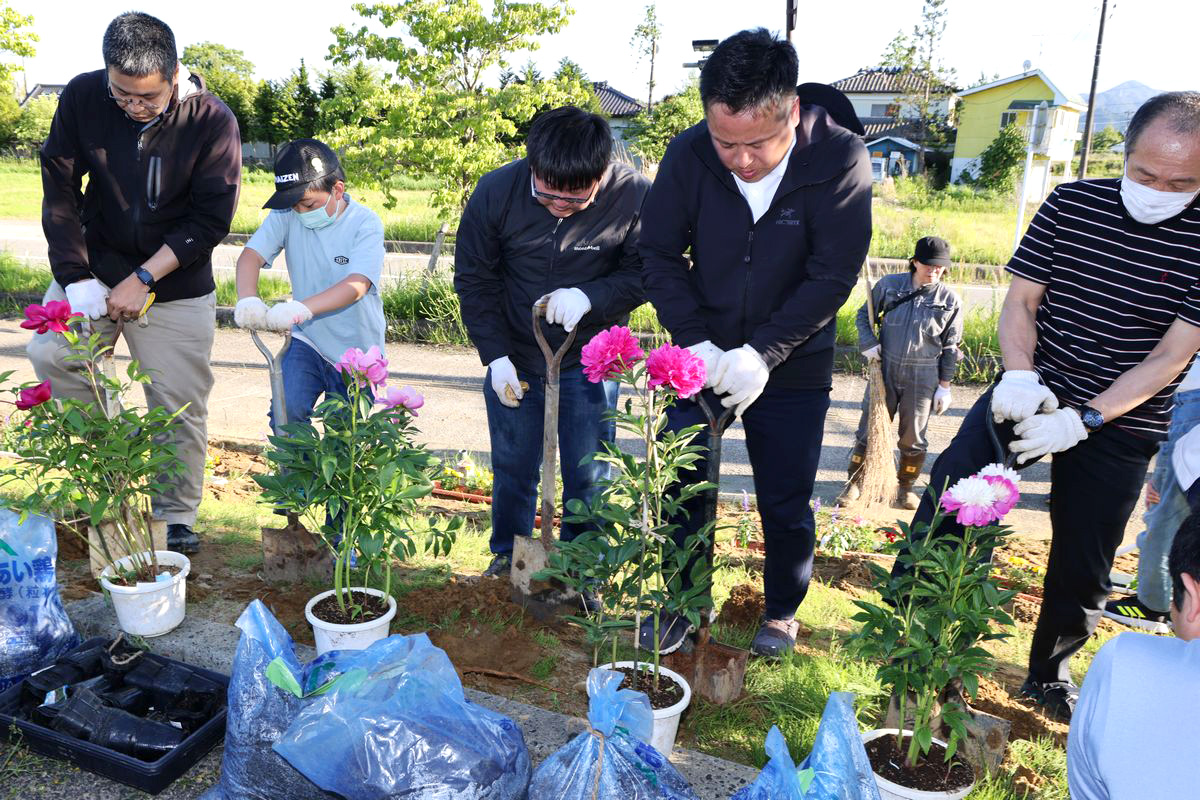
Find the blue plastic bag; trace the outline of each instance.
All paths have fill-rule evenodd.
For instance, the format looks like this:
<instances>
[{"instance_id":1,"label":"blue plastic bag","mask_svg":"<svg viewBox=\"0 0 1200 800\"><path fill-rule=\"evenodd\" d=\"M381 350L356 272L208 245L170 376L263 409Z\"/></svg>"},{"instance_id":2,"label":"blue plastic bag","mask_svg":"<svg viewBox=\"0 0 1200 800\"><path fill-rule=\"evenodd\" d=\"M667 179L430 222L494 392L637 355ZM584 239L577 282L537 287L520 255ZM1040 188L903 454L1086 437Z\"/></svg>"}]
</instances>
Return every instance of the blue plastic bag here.
<instances>
[{"instance_id":1,"label":"blue plastic bag","mask_svg":"<svg viewBox=\"0 0 1200 800\"><path fill-rule=\"evenodd\" d=\"M812 752L798 767L793 762L782 734L773 725L768 734L765 747L769 760L754 783L736 792L730 800L852 800L880 800L878 789L858 729L853 707L854 694L845 692L833 692L830 696L822 715Z\"/></svg>"},{"instance_id":2,"label":"blue plastic bag","mask_svg":"<svg viewBox=\"0 0 1200 800\"><path fill-rule=\"evenodd\" d=\"M54 661L78 645L78 637L61 603L57 587L55 566L57 554L57 544L53 520L36 514L19 523L19 514L0 507L0 691L19 682L36 670Z\"/></svg>"},{"instance_id":3,"label":"blue plastic bag","mask_svg":"<svg viewBox=\"0 0 1200 800\"><path fill-rule=\"evenodd\" d=\"M653 718L649 701L644 693L618 689L624 677L621 673L599 668L590 670L587 682L589 701L588 719L593 730L579 735L546 759L535 771L529 790L529 800L590 800L597 798L616 800L699 800L680 773L657 751L647 743L651 737Z\"/></svg>"},{"instance_id":4,"label":"blue plastic bag","mask_svg":"<svg viewBox=\"0 0 1200 800\"><path fill-rule=\"evenodd\" d=\"M465 700L461 683L448 657L423 634L390 636L361 651L331 652L311 663L303 682L305 691L322 691L306 704L274 749L318 786L351 800L454 798L458 800L524 800L531 772L530 758L520 729L509 718Z\"/></svg>"}]
</instances>

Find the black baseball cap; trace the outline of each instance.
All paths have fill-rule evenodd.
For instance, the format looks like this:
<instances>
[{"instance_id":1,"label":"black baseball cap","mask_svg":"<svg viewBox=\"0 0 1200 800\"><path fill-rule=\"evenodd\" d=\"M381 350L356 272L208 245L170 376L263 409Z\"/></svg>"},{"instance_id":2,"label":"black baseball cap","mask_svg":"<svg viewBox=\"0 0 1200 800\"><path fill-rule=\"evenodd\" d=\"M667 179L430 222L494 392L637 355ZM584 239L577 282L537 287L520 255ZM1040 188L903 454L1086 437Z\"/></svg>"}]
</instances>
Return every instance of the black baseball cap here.
<instances>
[{"instance_id":1,"label":"black baseball cap","mask_svg":"<svg viewBox=\"0 0 1200 800\"><path fill-rule=\"evenodd\" d=\"M953 265L950 255L950 245L946 240L935 236L928 236L920 239L916 244L914 251L913 259L927 265L934 266L949 267Z\"/></svg>"},{"instance_id":2,"label":"black baseball cap","mask_svg":"<svg viewBox=\"0 0 1200 800\"><path fill-rule=\"evenodd\" d=\"M330 147L315 139L307 138L292 141L282 147L276 156L274 168L276 191L262 207L277 210L290 209L299 201L311 184L331 174L340 173L341 168L336 155Z\"/></svg>"}]
</instances>

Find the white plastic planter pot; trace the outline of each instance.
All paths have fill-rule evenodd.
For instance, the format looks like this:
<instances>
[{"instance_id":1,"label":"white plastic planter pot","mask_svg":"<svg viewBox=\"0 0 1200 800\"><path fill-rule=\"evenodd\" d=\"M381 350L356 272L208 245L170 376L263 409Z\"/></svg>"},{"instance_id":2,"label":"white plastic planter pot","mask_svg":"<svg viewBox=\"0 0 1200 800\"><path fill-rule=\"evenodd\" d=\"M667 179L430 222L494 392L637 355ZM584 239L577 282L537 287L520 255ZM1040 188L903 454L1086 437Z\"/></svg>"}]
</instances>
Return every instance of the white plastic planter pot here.
<instances>
[{"instance_id":1,"label":"white plastic planter pot","mask_svg":"<svg viewBox=\"0 0 1200 800\"><path fill-rule=\"evenodd\" d=\"M358 650L365 649L375 642L388 636L391 621L395 616L397 607L394 598L387 597L389 609L382 616L365 622L348 624L339 624L324 621L315 616L312 610L317 603L334 594L334 590L328 590L311 598L305 606L305 615L313 629L317 655L333 650ZM368 593L380 597L386 596L381 590L358 587L353 587L351 591Z\"/></svg>"},{"instance_id":2,"label":"white plastic planter pot","mask_svg":"<svg viewBox=\"0 0 1200 800\"><path fill-rule=\"evenodd\" d=\"M925 791L901 786L875 774L875 778L882 800L960 800L968 795L973 789L975 784L974 780L968 785L960 789L950 792ZM861 733L861 738L864 744L885 736L894 736L898 733L897 729L878 729ZM934 737L935 743L945 747L947 743Z\"/></svg>"},{"instance_id":3,"label":"white plastic planter pot","mask_svg":"<svg viewBox=\"0 0 1200 800\"><path fill-rule=\"evenodd\" d=\"M155 554L160 565L179 568L177 574L161 581L139 582L132 586L117 585L108 580L116 575L110 565L102 571L99 580L107 595L111 598L120 628L126 633L146 637L162 636L177 627L184 620L186 603L186 578L190 571L190 561L185 555L165 550L156 550ZM117 561L118 566L132 568L132 556ZM149 559L149 552L141 557Z\"/></svg>"},{"instance_id":4,"label":"white plastic planter pot","mask_svg":"<svg viewBox=\"0 0 1200 800\"><path fill-rule=\"evenodd\" d=\"M680 701L664 709L652 709L654 720L652 738L650 744L662 755L669 756L673 749L681 716L690 704L692 693L690 685L681 675L660 665L659 672L661 677L668 678L683 688L683 695ZM634 669L634 661L622 661L601 665L601 668L613 670L626 669ZM643 669L653 669L652 662L639 661L637 666Z\"/></svg>"}]
</instances>

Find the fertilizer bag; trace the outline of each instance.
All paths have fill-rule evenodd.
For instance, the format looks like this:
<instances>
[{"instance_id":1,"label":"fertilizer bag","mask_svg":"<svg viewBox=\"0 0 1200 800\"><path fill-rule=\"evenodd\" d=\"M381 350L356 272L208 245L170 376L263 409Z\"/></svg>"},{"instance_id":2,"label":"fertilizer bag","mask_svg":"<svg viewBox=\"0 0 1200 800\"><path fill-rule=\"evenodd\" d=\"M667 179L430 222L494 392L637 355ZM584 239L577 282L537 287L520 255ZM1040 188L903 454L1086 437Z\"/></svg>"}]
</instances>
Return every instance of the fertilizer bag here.
<instances>
[{"instance_id":1,"label":"fertilizer bag","mask_svg":"<svg viewBox=\"0 0 1200 800\"><path fill-rule=\"evenodd\" d=\"M19 682L36 670L54 661L78 645L78 637L61 603L57 587L55 567L57 547L53 520L43 516L31 515L21 524L17 513L0 507L0 691Z\"/></svg>"},{"instance_id":2,"label":"fertilizer bag","mask_svg":"<svg viewBox=\"0 0 1200 800\"><path fill-rule=\"evenodd\" d=\"M423 634L393 635L372 644L367 650L329 652L309 665L304 688L312 696L274 749L317 786L351 800L441 800L524 800L532 766L521 730L507 717L467 701L450 659Z\"/></svg>"},{"instance_id":3,"label":"fertilizer bag","mask_svg":"<svg viewBox=\"0 0 1200 800\"><path fill-rule=\"evenodd\" d=\"M535 772L530 786L529 800L698 800L696 796L679 772L660 753L647 743L651 737L653 718L649 701L644 693L618 689L625 675L610 670L595 668L590 671L587 682L589 701L588 719L592 730L580 734L545 760Z\"/></svg>"}]
</instances>

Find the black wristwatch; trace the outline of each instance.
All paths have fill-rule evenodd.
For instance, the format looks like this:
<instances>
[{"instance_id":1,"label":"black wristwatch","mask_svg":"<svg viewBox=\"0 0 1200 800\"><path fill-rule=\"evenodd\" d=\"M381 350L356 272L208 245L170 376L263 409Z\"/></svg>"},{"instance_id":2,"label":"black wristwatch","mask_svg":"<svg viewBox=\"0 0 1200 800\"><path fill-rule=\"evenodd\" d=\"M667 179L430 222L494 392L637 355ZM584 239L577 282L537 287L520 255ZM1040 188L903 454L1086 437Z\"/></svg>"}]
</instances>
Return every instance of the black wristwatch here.
<instances>
[{"instance_id":1,"label":"black wristwatch","mask_svg":"<svg viewBox=\"0 0 1200 800\"><path fill-rule=\"evenodd\" d=\"M143 267L134 267L133 273L138 279L146 285L149 290L153 290L156 284L156 280L152 274Z\"/></svg>"},{"instance_id":2,"label":"black wristwatch","mask_svg":"<svg viewBox=\"0 0 1200 800\"><path fill-rule=\"evenodd\" d=\"M1102 413L1091 406L1083 405L1078 410L1083 425L1088 432L1093 433L1099 430L1103 426L1105 421Z\"/></svg>"}]
</instances>

